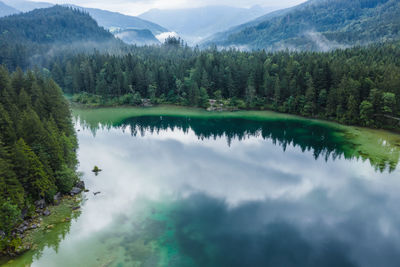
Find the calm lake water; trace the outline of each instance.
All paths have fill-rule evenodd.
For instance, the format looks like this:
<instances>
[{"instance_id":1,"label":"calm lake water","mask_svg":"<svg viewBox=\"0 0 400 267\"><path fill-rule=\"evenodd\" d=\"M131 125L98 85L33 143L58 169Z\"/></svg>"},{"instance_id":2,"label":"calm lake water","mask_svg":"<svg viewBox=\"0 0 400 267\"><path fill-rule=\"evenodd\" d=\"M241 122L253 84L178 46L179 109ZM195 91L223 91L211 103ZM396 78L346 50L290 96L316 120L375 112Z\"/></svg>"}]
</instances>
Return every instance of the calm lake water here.
<instances>
[{"instance_id":1,"label":"calm lake water","mask_svg":"<svg viewBox=\"0 0 400 267\"><path fill-rule=\"evenodd\" d=\"M29 256L33 266L226 266L372 266L400 266L400 173L395 163L391 162L391 168L352 156L358 146L338 135L339 130L322 123L311 123L304 120L276 120L258 121L242 119L210 119L157 116L145 116L125 119L116 123L104 125L85 122L84 118L77 118L76 127L78 131L80 171L84 172L84 180L90 192L85 194L80 217L70 223L69 230L56 245L47 246L39 253ZM90 172L95 164L104 170L97 176ZM95 196L92 192L102 192Z\"/></svg>"}]
</instances>

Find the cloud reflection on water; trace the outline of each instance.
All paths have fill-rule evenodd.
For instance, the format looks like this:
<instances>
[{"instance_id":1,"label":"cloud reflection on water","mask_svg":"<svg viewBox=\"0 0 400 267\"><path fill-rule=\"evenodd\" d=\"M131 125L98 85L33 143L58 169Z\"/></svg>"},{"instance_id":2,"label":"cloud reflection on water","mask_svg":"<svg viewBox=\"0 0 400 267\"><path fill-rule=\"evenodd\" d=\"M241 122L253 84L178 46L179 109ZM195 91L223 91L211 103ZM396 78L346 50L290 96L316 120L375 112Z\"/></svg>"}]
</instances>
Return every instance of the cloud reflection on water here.
<instances>
[{"instance_id":1,"label":"cloud reflection on water","mask_svg":"<svg viewBox=\"0 0 400 267\"><path fill-rule=\"evenodd\" d=\"M88 249L101 235L121 233L128 238L133 223L139 218L133 217L143 199L159 202L167 201L175 204L174 222L177 226L175 237L183 257L189 257L196 262L195 266L282 266L398 266L400 262L400 234L397 228L400 223L398 208L400 197L400 171L378 173L367 163L357 160L340 159L327 161L323 158L316 159L312 151L304 151L298 146L288 145L284 152L281 147L270 140L254 136L241 141L233 139L228 147L225 137L200 140L193 131L162 130L157 134L147 133L143 136L132 136L128 126L123 132L121 128L99 129L94 137L90 130L81 128L78 135L80 144L79 158L87 187L94 191L101 191L100 195L87 194L88 199L79 220L72 225L71 232L61 244L58 255L48 250L34 265L57 263L60 258L75 254L77 262L85 262L80 252ZM89 171L97 164L104 171L97 177ZM105 248L96 247L100 251Z\"/></svg>"}]
</instances>

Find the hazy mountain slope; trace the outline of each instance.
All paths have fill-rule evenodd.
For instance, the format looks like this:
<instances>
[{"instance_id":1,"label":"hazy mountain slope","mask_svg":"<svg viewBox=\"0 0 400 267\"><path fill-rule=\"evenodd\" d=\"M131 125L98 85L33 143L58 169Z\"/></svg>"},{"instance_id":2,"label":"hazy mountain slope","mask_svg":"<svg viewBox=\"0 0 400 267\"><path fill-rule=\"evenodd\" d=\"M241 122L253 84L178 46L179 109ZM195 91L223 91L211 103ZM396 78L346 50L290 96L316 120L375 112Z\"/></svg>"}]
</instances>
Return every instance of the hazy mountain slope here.
<instances>
[{"instance_id":1,"label":"hazy mountain slope","mask_svg":"<svg viewBox=\"0 0 400 267\"><path fill-rule=\"evenodd\" d=\"M0 32L2 32L1 39L9 41L13 41L39 43L51 43L58 42L69 43L77 41L102 41L114 39L112 34L98 26L97 22L88 15L80 11L65 7L57 6L45 9L37 9L31 12L14 15L6 17L0 19Z\"/></svg>"},{"instance_id":2,"label":"hazy mountain slope","mask_svg":"<svg viewBox=\"0 0 400 267\"><path fill-rule=\"evenodd\" d=\"M3 0L1 1L12 7L23 12L27 12L31 11L35 9L42 8L47 8L55 5L50 3L44 2L36 2L20 0Z\"/></svg>"},{"instance_id":3,"label":"hazy mountain slope","mask_svg":"<svg viewBox=\"0 0 400 267\"><path fill-rule=\"evenodd\" d=\"M21 12L16 9L2 2L0 2L0 17L2 17L18 13Z\"/></svg>"},{"instance_id":4,"label":"hazy mountain slope","mask_svg":"<svg viewBox=\"0 0 400 267\"><path fill-rule=\"evenodd\" d=\"M144 45L149 45L160 44L160 41L154 36L150 30L145 29L141 30L137 29L125 29L127 30L122 30L114 32L114 36L115 36L123 41L128 44L133 44L141 46Z\"/></svg>"},{"instance_id":5,"label":"hazy mountain slope","mask_svg":"<svg viewBox=\"0 0 400 267\"><path fill-rule=\"evenodd\" d=\"M253 22L239 26L229 31L217 34L207 41L207 45L214 44L221 46L235 46L253 49L281 50L286 48L300 50L320 50L324 51L335 48L357 45L362 45L373 42L398 39L400 35L400 1L396 0L313 0L268 17L260 18Z\"/></svg>"},{"instance_id":6,"label":"hazy mountain slope","mask_svg":"<svg viewBox=\"0 0 400 267\"><path fill-rule=\"evenodd\" d=\"M238 25L255 18L266 13L271 9L264 9L258 6L249 9L224 6L206 6L206 7L183 9L163 10L153 9L138 16L141 18L155 22L166 27L170 30L176 32L186 40L193 43L220 31L228 29L233 26Z\"/></svg>"},{"instance_id":7,"label":"hazy mountain slope","mask_svg":"<svg viewBox=\"0 0 400 267\"><path fill-rule=\"evenodd\" d=\"M114 38L112 34L103 28L98 26L97 22L86 13L70 8L58 6L44 9L37 9L27 13L23 13L6 17L0 18L0 59L0 64L5 64L11 69L18 66L25 68L33 64L40 64L39 60L46 60L60 51L66 52L71 51L84 51L88 49L91 51L95 48L99 50L115 49L120 46L121 42Z\"/></svg>"},{"instance_id":8,"label":"hazy mountain slope","mask_svg":"<svg viewBox=\"0 0 400 267\"><path fill-rule=\"evenodd\" d=\"M112 12L104 10L92 8L87 8L71 5L67 5L77 8L81 9L89 13L98 23L101 26L111 30L116 29L123 29L121 30L130 29L136 29L140 30L145 29L149 30L155 35L165 32L168 32L168 30L161 26L155 23L142 19L138 17L130 16L115 12Z\"/></svg>"},{"instance_id":9,"label":"hazy mountain slope","mask_svg":"<svg viewBox=\"0 0 400 267\"><path fill-rule=\"evenodd\" d=\"M264 21L280 16L289 12L292 8L289 8L285 9L274 11L250 21L230 28L228 30L219 32L214 34L211 36L203 40L201 43L202 46L207 46L211 44L216 44L216 43L226 39L226 38L232 34L238 33L239 32L246 28L248 28L256 26Z\"/></svg>"}]
</instances>

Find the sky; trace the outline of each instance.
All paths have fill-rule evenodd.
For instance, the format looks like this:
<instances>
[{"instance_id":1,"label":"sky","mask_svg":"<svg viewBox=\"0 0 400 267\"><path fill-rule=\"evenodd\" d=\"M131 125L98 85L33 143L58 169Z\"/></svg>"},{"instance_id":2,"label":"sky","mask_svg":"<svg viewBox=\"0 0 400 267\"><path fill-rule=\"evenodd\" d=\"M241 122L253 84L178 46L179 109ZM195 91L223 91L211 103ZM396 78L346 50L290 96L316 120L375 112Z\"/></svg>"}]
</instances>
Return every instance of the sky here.
<instances>
[{"instance_id":1,"label":"sky","mask_svg":"<svg viewBox=\"0 0 400 267\"><path fill-rule=\"evenodd\" d=\"M236 1L228 0L221 0L217 1L213 0L110 0L37 0L31 0L37 2L48 2L56 4L73 4L85 7L89 7L98 8L130 15L138 15L147 11L153 8L164 9L186 8L213 5L224 5L240 7L250 7L255 5L259 5L267 7L278 7L282 8L296 5L306 1L304 0L234 0Z\"/></svg>"}]
</instances>

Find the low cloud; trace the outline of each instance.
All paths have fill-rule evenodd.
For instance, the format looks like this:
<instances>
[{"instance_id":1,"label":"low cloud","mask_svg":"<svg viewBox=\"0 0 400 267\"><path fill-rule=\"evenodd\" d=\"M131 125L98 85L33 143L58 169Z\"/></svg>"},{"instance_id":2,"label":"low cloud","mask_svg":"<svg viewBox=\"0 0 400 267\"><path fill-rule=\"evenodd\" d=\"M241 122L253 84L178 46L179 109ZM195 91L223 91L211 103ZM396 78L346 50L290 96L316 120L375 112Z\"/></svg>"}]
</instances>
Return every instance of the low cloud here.
<instances>
[{"instance_id":1,"label":"low cloud","mask_svg":"<svg viewBox=\"0 0 400 267\"><path fill-rule=\"evenodd\" d=\"M319 51L327 52L328 51L336 49L341 49L349 47L347 46L339 43L335 41L331 41L326 38L322 33L313 31L309 31L304 34L306 38L307 38L313 42L317 47Z\"/></svg>"},{"instance_id":2,"label":"low cloud","mask_svg":"<svg viewBox=\"0 0 400 267\"><path fill-rule=\"evenodd\" d=\"M162 43L164 43L167 38L170 37L179 37L179 35L175 32L166 32L156 35L156 38Z\"/></svg>"}]
</instances>

